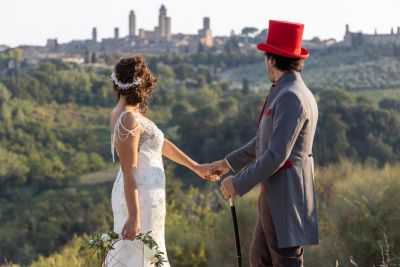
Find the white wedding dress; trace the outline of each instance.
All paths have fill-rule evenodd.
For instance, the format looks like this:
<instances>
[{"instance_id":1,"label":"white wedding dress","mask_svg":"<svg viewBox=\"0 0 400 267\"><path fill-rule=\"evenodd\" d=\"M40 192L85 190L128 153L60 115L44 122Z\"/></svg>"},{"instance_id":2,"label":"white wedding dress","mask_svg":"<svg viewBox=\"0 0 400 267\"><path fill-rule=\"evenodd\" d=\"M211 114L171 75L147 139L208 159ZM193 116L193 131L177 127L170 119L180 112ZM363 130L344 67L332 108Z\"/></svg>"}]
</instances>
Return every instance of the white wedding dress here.
<instances>
[{"instance_id":1,"label":"white wedding dress","mask_svg":"<svg viewBox=\"0 0 400 267\"><path fill-rule=\"evenodd\" d=\"M164 231L164 225L166 213L165 190L165 185L166 181L162 158L162 148L164 140L164 136L161 130L150 120L139 113L131 112L137 117L138 125L135 129L127 129L122 125L121 120L127 111L121 113L115 125L114 132L111 136L111 149L114 163L115 138L127 139L129 134L135 135L140 133L137 170L135 177L137 181L139 200L141 227L141 233L152 231L151 235L155 240L164 254L165 259L167 260ZM143 244L139 241L122 240L115 243L114 248L108 253L105 264L106 267L148 267L153 266L148 258L145 254ZM112 207L114 218L114 231L120 234L128 216L128 212L124 192L124 179L122 170L120 166L112 191ZM168 267L170 266L167 261L163 266Z\"/></svg>"}]
</instances>

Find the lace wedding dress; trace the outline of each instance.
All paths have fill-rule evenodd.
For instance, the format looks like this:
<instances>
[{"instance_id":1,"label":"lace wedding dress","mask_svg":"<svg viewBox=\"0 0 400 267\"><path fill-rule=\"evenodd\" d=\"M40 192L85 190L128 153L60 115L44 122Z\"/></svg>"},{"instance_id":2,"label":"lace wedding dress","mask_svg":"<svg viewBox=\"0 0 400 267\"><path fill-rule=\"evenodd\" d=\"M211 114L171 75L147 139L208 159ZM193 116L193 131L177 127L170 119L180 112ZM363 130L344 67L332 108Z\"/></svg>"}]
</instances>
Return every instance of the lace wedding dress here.
<instances>
[{"instance_id":1,"label":"lace wedding dress","mask_svg":"<svg viewBox=\"0 0 400 267\"><path fill-rule=\"evenodd\" d=\"M165 176L162 158L162 148L164 140L164 136L160 129L151 121L144 116L138 113L133 113L136 117L139 125L134 129L126 129L121 122L122 118L128 111L121 113L115 125L114 132L111 136L111 151L114 163L115 137L125 141L130 134L135 135L140 134L137 170L135 177L137 181L139 200L141 227L141 233L152 231L151 235L165 254L164 255L167 260L164 231L164 225L166 213L165 190ZM152 266L150 260L146 257L143 245L140 241L121 240L117 242L107 256L105 264L106 267L147 267ZM112 207L114 218L114 231L120 234L128 216L128 212L124 192L124 179L122 170L120 166L112 191ZM163 266L168 267L171 265L167 262Z\"/></svg>"}]
</instances>

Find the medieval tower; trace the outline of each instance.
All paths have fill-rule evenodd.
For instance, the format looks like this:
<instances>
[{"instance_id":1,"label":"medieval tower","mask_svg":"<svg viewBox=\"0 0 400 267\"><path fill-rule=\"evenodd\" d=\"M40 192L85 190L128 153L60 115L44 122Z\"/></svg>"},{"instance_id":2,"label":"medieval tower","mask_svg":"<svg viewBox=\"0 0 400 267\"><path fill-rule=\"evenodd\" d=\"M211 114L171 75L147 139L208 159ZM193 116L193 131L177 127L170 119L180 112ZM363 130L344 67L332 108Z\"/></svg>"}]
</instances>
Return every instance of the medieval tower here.
<instances>
[{"instance_id":1,"label":"medieval tower","mask_svg":"<svg viewBox=\"0 0 400 267\"><path fill-rule=\"evenodd\" d=\"M133 10L131 10L129 16L129 37L132 37L136 36L136 18L135 14Z\"/></svg>"}]
</instances>

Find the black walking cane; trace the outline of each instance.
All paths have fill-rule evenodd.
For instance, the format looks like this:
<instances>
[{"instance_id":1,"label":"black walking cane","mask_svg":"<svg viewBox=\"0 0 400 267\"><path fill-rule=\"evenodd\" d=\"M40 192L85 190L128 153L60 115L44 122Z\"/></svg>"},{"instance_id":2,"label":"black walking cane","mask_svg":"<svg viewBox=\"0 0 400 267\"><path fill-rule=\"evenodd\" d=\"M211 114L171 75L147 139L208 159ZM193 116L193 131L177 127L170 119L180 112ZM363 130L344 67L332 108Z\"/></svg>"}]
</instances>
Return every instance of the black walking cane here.
<instances>
[{"instance_id":1,"label":"black walking cane","mask_svg":"<svg viewBox=\"0 0 400 267\"><path fill-rule=\"evenodd\" d=\"M240 244L239 232L237 218L236 212L234 199L233 198L229 198L229 200L231 211L232 218L234 231L235 241L236 252L237 264L238 267L242 267L241 249Z\"/></svg>"},{"instance_id":2,"label":"black walking cane","mask_svg":"<svg viewBox=\"0 0 400 267\"><path fill-rule=\"evenodd\" d=\"M237 218L236 212L234 199L233 198L229 198L229 202L231 211L233 225L235 241L236 256L237 260L237 265L238 267L242 267L241 249L240 244L239 232ZM221 182L218 182L219 186L221 186ZM223 178L221 177L222 179L220 180L223 180Z\"/></svg>"}]
</instances>

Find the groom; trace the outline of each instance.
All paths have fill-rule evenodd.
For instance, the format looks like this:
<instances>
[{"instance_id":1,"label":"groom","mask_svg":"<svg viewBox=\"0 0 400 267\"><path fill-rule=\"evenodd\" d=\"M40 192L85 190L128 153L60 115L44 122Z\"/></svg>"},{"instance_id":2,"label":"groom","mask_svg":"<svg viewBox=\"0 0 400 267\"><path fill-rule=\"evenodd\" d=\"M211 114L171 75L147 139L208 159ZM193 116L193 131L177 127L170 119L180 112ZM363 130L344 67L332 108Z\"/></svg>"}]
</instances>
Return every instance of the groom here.
<instances>
[{"instance_id":1,"label":"groom","mask_svg":"<svg viewBox=\"0 0 400 267\"><path fill-rule=\"evenodd\" d=\"M308 58L309 54L307 50L301 47L304 24L278 21L270 21L266 42L258 44L257 48L265 53L265 64L267 68L269 77L273 85L265 102L259 118L257 134L249 143L228 155L222 160L214 162L210 169L211 173L223 175L232 170L238 173L234 176L228 176L222 183L221 190L226 198L238 195L242 196L260 183L260 193L258 201L259 215L250 251L250 263L252 267L266 266L281 267L292 267L303 266L303 250L302 245L315 245L319 243L316 205L314 187L314 167L312 155L312 148L318 115L317 105L313 95L303 82L300 73L303 67L303 60Z\"/></svg>"}]
</instances>

